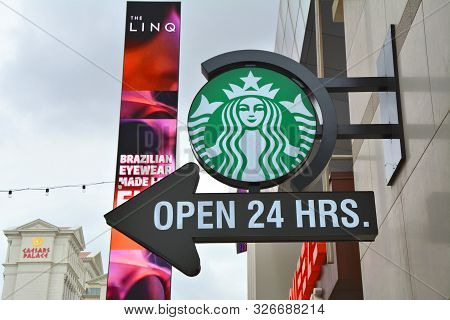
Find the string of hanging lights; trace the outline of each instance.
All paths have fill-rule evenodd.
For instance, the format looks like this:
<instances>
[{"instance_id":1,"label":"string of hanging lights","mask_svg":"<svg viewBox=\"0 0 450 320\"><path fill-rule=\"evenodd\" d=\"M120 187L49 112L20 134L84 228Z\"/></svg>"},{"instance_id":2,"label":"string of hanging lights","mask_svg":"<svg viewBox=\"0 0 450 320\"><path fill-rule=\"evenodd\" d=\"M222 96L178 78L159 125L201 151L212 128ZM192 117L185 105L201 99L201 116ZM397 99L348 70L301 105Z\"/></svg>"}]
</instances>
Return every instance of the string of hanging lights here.
<instances>
[{"instance_id":1,"label":"string of hanging lights","mask_svg":"<svg viewBox=\"0 0 450 320\"><path fill-rule=\"evenodd\" d=\"M45 196L49 195L51 190L70 188L77 188L81 189L83 193L86 193L88 187L96 186L100 185L109 184L114 184L114 181L101 181L97 182L78 184L74 184L60 185L49 187L30 187L16 188L4 189L0 189L0 193L6 193L10 199L13 195L13 194L18 192L33 191L44 191ZM199 169L201 173L207 172L203 169Z\"/></svg>"},{"instance_id":2,"label":"string of hanging lights","mask_svg":"<svg viewBox=\"0 0 450 320\"><path fill-rule=\"evenodd\" d=\"M8 197L12 198L13 194L18 192L33 191L43 191L45 192L45 196L49 196L50 190L62 189L71 188L79 188L84 194L87 190L87 187L97 186L107 184L112 184L115 182L113 181L100 181L98 182L87 183L79 184L74 184L60 185L49 187L32 187L16 188L6 189L0 190L0 193L7 193Z\"/></svg>"}]
</instances>

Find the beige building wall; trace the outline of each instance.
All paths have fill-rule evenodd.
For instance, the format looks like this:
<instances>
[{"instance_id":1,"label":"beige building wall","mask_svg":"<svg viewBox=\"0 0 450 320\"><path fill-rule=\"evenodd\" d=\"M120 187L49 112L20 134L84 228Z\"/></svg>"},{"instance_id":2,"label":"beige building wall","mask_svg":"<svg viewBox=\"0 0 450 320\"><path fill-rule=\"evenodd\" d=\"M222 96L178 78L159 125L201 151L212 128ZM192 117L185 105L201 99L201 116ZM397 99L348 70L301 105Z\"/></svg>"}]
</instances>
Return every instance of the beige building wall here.
<instances>
[{"instance_id":1,"label":"beige building wall","mask_svg":"<svg viewBox=\"0 0 450 320\"><path fill-rule=\"evenodd\" d=\"M300 243L259 243L257 244L248 244L248 261L247 265L248 271L248 299L266 300L279 299L289 299L289 289L292 284L292 279L301 249Z\"/></svg>"},{"instance_id":2,"label":"beige building wall","mask_svg":"<svg viewBox=\"0 0 450 320\"><path fill-rule=\"evenodd\" d=\"M2 299L19 300L33 299L46 300L80 300L86 295L86 288L91 287L101 288L103 282L106 289L106 280L101 282L103 278L99 278L103 273L101 253L80 252L86 247L81 226L77 228L58 227L42 220L38 219L19 227L3 231L8 240L8 249L6 259L3 265L4 269L4 283L2 293ZM98 290L97 298L102 297L102 291Z\"/></svg>"},{"instance_id":3,"label":"beige building wall","mask_svg":"<svg viewBox=\"0 0 450 320\"><path fill-rule=\"evenodd\" d=\"M362 274L365 299L448 299L450 295L450 124L449 116L450 94L450 1L438 0L343 0L348 76L376 76L376 61L390 24L397 25L397 40L402 110L406 142L406 161L392 187L386 186L385 178L382 140L353 141L353 147L355 184L356 190L373 190L375 193L379 234L375 242L360 245ZM368 93L354 93L349 95L351 123L379 123L379 107L377 94Z\"/></svg>"},{"instance_id":4,"label":"beige building wall","mask_svg":"<svg viewBox=\"0 0 450 320\"><path fill-rule=\"evenodd\" d=\"M99 276L87 281L86 284L86 288L85 293L82 298L84 300L106 300L107 286L107 274L102 274L104 275Z\"/></svg>"},{"instance_id":5,"label":"beige building wall","mask_svg":"<svg viewBox=\"0 0 450 320\"><path fill-rule=\"evenodd\" d=\"M406 161L392 187L386 186L384 167L383 142L379 140L352 140L353 164L356 190L374 190L376 200L379 235L375 242L360 244L362 274L365 299L448 299L450 295L450 173L449 165L450 147L449 111L450 101L450 4L448 0L332 0L342 6L345 31L345 49L348 77L378 76L376 62L390 25L396 25L402 111L406 140ZM304 30L308 16L305 7L309 7L311 1L295 0L281 0L275 51L298 61L302 53ZM257 280L267 276L274 263L270 258L272 254L286 254L272 251L274 244L249 246L249 298L256 297L258 291L266 292L273 284L266 279L267 287L258 286ZM350 93L349 97L350 123L380 123L378 95L370 93ZM299 254L292 248L285 263L291 264L290 254ZM257 261L268 266L258 271Z\"/></svg>"}]
</instances>

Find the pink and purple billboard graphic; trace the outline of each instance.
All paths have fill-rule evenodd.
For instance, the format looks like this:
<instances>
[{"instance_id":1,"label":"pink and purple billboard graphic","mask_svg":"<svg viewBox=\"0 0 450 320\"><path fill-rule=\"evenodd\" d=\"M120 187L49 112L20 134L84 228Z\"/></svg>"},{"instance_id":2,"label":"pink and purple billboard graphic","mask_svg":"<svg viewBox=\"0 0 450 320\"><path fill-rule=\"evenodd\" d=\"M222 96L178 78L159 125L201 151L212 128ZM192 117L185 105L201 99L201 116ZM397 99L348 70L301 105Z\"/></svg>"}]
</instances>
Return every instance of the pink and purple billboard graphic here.
<instances>
[{"instance_id":1,"label":"pink and purple billboard graphic","mask_svg":"<svg viewBox=\"0 0 450 320\"><path fill-rule=\"evenodd\" d=\"M118 149L114 203L115 208L175 170L179 56L180 28L180 2L127 2L123 76ZM107 299L170 299L171 283L171 267L166 261L145 249L113 228L111 239Z\"/></svg>"}]
</instances>

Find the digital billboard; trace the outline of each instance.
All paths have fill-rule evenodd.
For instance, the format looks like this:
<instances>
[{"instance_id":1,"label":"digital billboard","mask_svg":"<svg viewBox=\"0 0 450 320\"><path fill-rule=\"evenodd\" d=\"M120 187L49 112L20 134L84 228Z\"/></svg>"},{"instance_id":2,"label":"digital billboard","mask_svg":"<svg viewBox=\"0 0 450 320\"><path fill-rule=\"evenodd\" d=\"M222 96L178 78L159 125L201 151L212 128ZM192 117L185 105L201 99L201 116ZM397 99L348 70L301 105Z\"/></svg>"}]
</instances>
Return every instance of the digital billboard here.
<instances>
[{"instance_id":1,"label":"digital billboard","mask_svg":"<svg viewBox=\"0 0 450 320\"><path fill-rule=\"evenodd\" d=\"M127 7L120 119L114 203L115 208L175 170L176 135L178 96L179 47L180 37L180 2L128 2ZM113 228L111 239L107 299L170 299L171 277L171 267L166 261L147 250L118 231Z\"/></svg>"}]
</instances>

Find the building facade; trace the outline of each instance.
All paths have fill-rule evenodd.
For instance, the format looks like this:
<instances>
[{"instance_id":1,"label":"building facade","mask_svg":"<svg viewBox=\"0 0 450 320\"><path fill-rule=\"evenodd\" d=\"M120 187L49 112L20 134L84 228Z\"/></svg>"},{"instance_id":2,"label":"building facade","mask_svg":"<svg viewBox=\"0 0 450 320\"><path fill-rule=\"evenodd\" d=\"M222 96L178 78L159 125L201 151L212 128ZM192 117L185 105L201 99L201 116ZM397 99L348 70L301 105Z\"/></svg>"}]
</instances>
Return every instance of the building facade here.
<instances>
[{"instance_id":1,"label":"building facade","mask_svg":"<svg viewBox=\"0 0 450 320\"><path fill-rule=\"evenodd\" d=\"M101 290L92 290L92 288L101 288L100 283L103 272L102 262L100 253L83 252L85 245L82 228L58 227L42 220L38 219L22 226L4 231L8 242L8 249L4 269L4 284L2 294L2 299L22 300L27 299L57 299L62 300L99 299L102 294Z\"/></svg>"},{"instance_id":2,"label":"building facade","mask_svg":"<svg viewBox=\"0 0 450 320\"><path fill-rule=\"evenodd\" d=\"M450 156L450 121L448 116L450 103L450 1L440 0L280 0L277 35L274 50L303 64L319 77L366 77L377 76L377 60L391 25L395 25L400 92L406 147L406 158L391 186L386 184L383 140L364 140L342 141L336 147L333 159L319 182L310 188L314 190L330 190L331 173L341 171L352 173L355 191L374 191L379 232L377 239L371 243L359 243L359 266L363 299L448 299L450 295L450 170L448 163ZM286 285L288 277L292 279L300 267L298 260L302 245L298 243L295 249L291 245L281 246L278 251L273 244L257 245L253 251L249 250L249 298L258 299L264 298L287 299L293 281ZM369 92L332 95L339 123L366 124L382 124L378 94ZM326 292L322 287L329 279L328 266L342 259L336 258L336 245L331 243L327 245L327 258L312 298L333 298L333 292ZM264 278L271 274L278 274L278 292L270 297L264 294L274 285ZM285 251L287 258L277 257L273 252ZM254 261L262 261L263 255L268 264L259 266ZM279 187L286 191L292 190L288 183ZM339 295L343 299L352 297Z\"/></svg>"},{"instance_id":3,"label":"building facade","mask_svg":"<svg viewBox=\"0 0 450 320\"><path fill-rule=\"evenodd\" d=\"M82 298L84 300L104 300L106 299L107 287L107 274L104 274L87 281L86 282L86 286L84 294Z\"/></svg>"},{"instance_id":4,"label":"building facade","mask_svg":"<svg viewBox=\"0 0 450 320\"><path fill-rule=\"evenodd\" d=\"M450 120L449 116L450 96L450 1L430 0L415 1L401 0L367 1L343 1L342 5L345 29L345 42L348 76L374 76L376 72L376 52L382 45L391 24L396 26L397 34L396 39L401 101L406 147L406 160L392 186L387 186L385 181L383 144L381 140L353 141L353 166L356 190L373 190L375 194L379 234L375 242L360 245L361 268L365 299L448 299L450 295L450 168L448 164L450 157ZM381 123L378 95L371 93L355 93L349 95L350 116L352 123Z\"/></svg>"}]
</instances>

